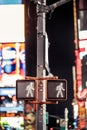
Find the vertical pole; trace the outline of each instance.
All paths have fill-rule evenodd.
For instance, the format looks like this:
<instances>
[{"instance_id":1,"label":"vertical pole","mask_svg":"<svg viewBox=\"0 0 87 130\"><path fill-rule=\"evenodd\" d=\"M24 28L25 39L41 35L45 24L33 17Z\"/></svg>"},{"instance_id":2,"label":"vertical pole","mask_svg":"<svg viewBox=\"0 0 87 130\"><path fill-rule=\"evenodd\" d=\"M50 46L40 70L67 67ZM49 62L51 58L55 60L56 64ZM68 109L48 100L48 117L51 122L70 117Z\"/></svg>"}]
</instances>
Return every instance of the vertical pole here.
<instances>
[{"instance_id":1,"label":"vertical pole","mask_svg":"<svg viewBox=\"0 0 87 130\"><path fill-rule=\"evenodd\" d=\"M68 110L69 109L65 108L65 130L68 130Z\"/></svg>"},{"instance_id":2,"label":"vertical pole","mask_svg":"<svg viewBox=\"0 0 87 130\"><path fill-rule=\"evenodd\" d=\"M46 0L38 0L38 3L36 8L37 10L37 77L43 77L45 74L45 38L46 34L45 29L46 25L45 27L45 13L40 11L39 9L44 5L46 5ZM46 110L46 106L42 104L37 104L37 108L36 112L37 116L37 130L46 130L45 115L44 115ZM38 81L38 91L37 100L39 101L44 101L42 100L46 101L45 100L44 94L45 96L45 91L44 87L45 87L43 82L42 81Z\"/></svg>"},{"instance_id":3,"label":"vertical pole","mask_svg":"<svg viewBox=\"0 0 87 130\"><path fill-rule=\"evenodd\" d=\"M74 99L76 100L77 99L76 88L76 70L74 65L72 68L73 77L73 81L74 91Z\"/></svg>"},{"instance_id":4,"label":"vertical pole","mask_svg":"<svg viewBox=\"0 0 87 130\"><path fill-rule=\"evenodd\" d=\"M43 104L43 130L46 130L46 104ZM46 102L46 80L43 80L43 102ZM44 69L43 71L43 76L47 75L46 74L46 71Z\"/></svg>"},{"instance_id":5,"label":"vertical pole","mask_svg":"<svg viewBox=\"0 0 87 130\"><path fill-rule=\"evenodd\" d=\"M78 49L78 32L77 19L77 12L76 8L77 10L76 4L76 0L73 0L73 9L74 21L74 30L75 38L74 43L75 41L75 49Z\"/></svg>"}]
</instances>

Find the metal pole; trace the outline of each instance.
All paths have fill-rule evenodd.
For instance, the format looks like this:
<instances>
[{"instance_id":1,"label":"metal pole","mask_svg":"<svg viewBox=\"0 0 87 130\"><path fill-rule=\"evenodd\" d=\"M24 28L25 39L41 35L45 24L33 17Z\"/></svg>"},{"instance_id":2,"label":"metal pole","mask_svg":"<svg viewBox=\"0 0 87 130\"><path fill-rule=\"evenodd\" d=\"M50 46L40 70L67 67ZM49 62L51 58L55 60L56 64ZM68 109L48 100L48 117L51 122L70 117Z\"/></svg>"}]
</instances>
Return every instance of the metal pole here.
<instances>
[{"instance_id":1,"label":"metal pole","mask_svg":"<svg viewBox=\"0 0 87 130\"><path fill-rule=\"evenodd\" d=\"M68 130L68 110L69 109L65 108L65 130Z\"/></svg>"},{"instance_id":2,"label":"metal pole","mask_svg":"<svg viewBox=\"0 0 87 130\"><path fill-rule=\"evenodd\" d=\"M77 10L76 5L76 0L73 0L73 9L74 21L74 29L75 39L74 43L75 41L75 49L78 49L78 32L77 19L77 12L76 8Z\"/></svg>"},{"instance_id":3,"label":"metal pole","mask_svg":"<svg viewBox=\"0 0 87 130\"><path fill-rule=\"evenodd\" d=\"M46 5L46 0L38 0L36 10L37 8L37 77L41 77L45 76L45 37L46 33L45 28L46 27L45 24L45 13L40 11L40 7L43 7L41 6ZM37 108L36 112L37 116L37 130L46 130L46 124L45 119L46 121L45 117L46 105L44 104L37 104ZM39 80L38 83L38 89L37 100L40 101L45 101L46 97L45 99L45 92L46 94L45 89L45 83L43 81Z\"/></svg>"},{"instance_id":4,"label":"metal pole","mask_svg":"<svg viewBox=\"0 0 87 130\"><path fill-rule=\"evenodd\" d=\"M44 23L46 23L45 19L46 21L45 15L48 11L49 13L49 10L57 8L58 6L63 4L71 0L61 0L60 3L58 2L50 6L46 6L46 0L36 0L35 4L36 3L37 4L36 8L37 16L37 77L41 77L45 76L45 71L46 65L45 60L46 62L46 49L45 51L46 47L45 49L46 43L46 24ZM46 122L45 119L46 121L45 117L46 118L45 114L46 110L46 105L44 104L37 104L37 113L36 111L37 117L37 130L46 130ZM45 92L46 94L45 82L44 82L40 80L39 79L38 84L37 100L39 102L44 101L44 103L46 99Z\"/></svg>"}]
</instances>

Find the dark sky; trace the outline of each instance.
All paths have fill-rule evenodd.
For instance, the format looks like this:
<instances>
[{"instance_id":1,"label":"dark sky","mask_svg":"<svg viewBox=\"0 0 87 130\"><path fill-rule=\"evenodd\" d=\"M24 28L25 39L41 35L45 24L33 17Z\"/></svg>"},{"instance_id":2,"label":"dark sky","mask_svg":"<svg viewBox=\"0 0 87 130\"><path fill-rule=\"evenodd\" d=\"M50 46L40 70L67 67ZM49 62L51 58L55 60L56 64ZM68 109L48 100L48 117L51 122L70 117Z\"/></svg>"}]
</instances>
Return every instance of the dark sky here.
<instances>
[{"instance_id":1,"label":"dark sky","mask_svg":"<svg viewBox=\"0 0 87 130\"><path fill-rule=\"evenodd\" d=\"M67 86L68 97L67 101L60 101L58 105L48 105L47 108L50 113L50 114L57 115L64 115L64 108L67 107L68 107L69 111L69 115L73 116L72 115L72 108L71 104L73 97L73 90L72 67L75 63L74 48L74 31L73 14L73 2L71 1L57 8L52 12L49 12L47 15L47 22L46 26L48 37L50 43L49 50L49 61L50 65L51 73L58 76L61 80L63 78L67 80L68 85ZM58 0L48 0L47 3L47 4L51 4L57 1Z\"/></svg>"}]
</instances>

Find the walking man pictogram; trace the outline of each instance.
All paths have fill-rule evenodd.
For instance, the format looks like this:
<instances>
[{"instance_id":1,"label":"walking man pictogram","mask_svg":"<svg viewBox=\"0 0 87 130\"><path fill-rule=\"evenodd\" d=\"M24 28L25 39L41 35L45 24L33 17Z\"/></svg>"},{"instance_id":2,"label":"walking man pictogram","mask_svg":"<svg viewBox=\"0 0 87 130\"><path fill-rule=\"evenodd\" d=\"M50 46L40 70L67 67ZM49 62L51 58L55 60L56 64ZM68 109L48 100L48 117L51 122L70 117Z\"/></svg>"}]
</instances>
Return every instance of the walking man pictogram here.
<instances>
[{"instance_id":1,"label":"walking man pictogram","mask_svg":"<svg viewBox=\"0 0 87 130\"><path fill-rule=\"evenodd\" d=\"M34 89L35 91L34 87L34 83L30 83L30 84L26 86L26 92L27 90L26 97L30 97L28 96L33 97L34 97Z\"/></svg>"},{"instance_id":2,"label":"walking man pictogram","mask_svg":"<svg viewBox=\"0 0 87 130\"><path fill-rule=\"evenodd\" d=\"M63 87L63 83L61 83L55 87L57 88L56 89L57 93L56 97L63 97L63 91L65 91L65 89Z\"/></svg>"}]
</instances>

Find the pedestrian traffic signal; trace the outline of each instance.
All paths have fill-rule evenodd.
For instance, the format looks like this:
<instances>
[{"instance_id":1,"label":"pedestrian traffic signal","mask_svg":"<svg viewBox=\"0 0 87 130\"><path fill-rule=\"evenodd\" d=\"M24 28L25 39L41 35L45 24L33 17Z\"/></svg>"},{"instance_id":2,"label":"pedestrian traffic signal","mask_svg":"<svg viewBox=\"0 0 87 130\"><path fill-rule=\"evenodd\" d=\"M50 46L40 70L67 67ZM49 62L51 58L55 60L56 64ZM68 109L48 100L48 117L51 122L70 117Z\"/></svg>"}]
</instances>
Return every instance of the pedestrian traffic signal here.
<instances>
[{"instance_id":1,"label":"pedestrian traffic signal","mask_svg":"<svg viewBox=\"0 0 87 130\"><path fill-rule=\"evenodd\" d=\"M23 99L34 100L36 97L36 84L35 80L17 80L16 83L16 95L17 99Z\"/></svg>"},{"instance_id":2,"label":"pedestrian traffic signal","mask_svg":"<svg viewBox=\"0 0 87 130\"><path fill-rule=\"evenodd\" d=\"M55 100L53 101L58 100L66 100L67 98L67 81L64 79L60 79L56 80L47 80L47 100Z\"/></svg>"}]
</instances>

